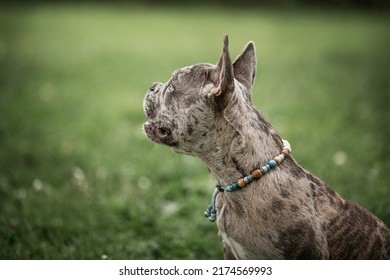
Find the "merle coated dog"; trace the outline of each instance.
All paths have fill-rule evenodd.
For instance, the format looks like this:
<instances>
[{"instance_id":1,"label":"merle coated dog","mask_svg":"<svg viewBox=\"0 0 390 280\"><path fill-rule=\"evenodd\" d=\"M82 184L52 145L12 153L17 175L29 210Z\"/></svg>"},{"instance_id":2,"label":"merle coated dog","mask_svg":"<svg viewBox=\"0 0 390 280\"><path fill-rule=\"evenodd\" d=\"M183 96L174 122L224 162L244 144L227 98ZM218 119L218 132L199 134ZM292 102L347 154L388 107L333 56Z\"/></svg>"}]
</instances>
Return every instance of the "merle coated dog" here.
<instances>
[{"instance_id":1,"label":"merle coated dog","mask_svg":"<svg viewBox=\"0 0 390 280\"><path fill-rule=\"evenodd\" d=\"M281 138L276 131L251 102L251 94L256 72L256 57L254 44L250 42L232 64L228 49L228 36L224 39L222 55L216 65L203 63L197 64L174 71L172 77L165 83L154 83L146 95L144 101L144 110L148 119L143 129L150 140L171 147L173 151L198 156L208 167L218 186L231 186L232 181L239 190L230 192L221 191L216 198L217 225L225 247L225 259L390 259L390 230L382 221L365 209L342 198L322 181L297 164L292 156L288 156L271 171L260 169L263 174L256 179L247 177L250 182L243 182L243 178L259 168L259 164L265 163L281 154L283 143ZM240 177L242 183L237 187L237 181Z\"/></svg>"}]
</instances>

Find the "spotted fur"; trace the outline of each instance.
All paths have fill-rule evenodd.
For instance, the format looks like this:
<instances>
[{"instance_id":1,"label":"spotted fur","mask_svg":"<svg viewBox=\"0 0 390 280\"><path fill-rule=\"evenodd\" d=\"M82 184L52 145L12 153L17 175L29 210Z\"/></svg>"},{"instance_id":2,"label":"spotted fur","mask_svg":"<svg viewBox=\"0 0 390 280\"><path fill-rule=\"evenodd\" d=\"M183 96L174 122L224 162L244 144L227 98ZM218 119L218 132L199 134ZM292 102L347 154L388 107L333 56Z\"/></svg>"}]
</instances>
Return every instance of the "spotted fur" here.
<instances>
[{"instance_id":1,"label":"spotted fur","mask_svg":"<svg viewBox=\"0 0 390 280\"><path fill-rule=\"evenodd\" d=\"M220 193L217 199L217 225L225 247L225 259L390 259L390 230L383 222L363 208L342 198L322 181L297 164L293 157L289 157L276 169L239 191L228 193ZM251 103L251 94L256 72L256 58L254 45L251 41L235 61L231 62L228 47L228 40L226 35L221 58L217 64L198 64L180 69L174 72L170 80L165 83L155 83L146 94L144 102L144 110L148 120L144 126L145 134L154 142L170 146L174 151L197 156L205 162L216 182L221 185L225 185L247 174L279 153L282 147L282 140L276 131Z\"/></svg>"}]
</instances>

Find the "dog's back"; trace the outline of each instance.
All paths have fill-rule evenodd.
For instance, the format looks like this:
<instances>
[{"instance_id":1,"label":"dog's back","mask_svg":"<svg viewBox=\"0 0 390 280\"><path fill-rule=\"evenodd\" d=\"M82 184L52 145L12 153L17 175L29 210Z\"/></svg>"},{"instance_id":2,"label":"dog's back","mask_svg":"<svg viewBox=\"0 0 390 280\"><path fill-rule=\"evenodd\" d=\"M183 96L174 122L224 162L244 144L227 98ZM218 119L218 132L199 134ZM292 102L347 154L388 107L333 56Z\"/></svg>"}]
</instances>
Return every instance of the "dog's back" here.
<instances>
[{"instance_id":1,"label":"dog's back","mask_svg":"<svg viewBox=\"0 0 390 280\"><path fill-rule=\"evenodd\" d=\"M312 189L313 199L318 208L318 217L321 221L322 226L326 236L330 259L390 259L390 230L383 222L367 210L356 204L350 201L345 200L318 179L316 179L309 185Z\"/></svg>"}]
</instances>

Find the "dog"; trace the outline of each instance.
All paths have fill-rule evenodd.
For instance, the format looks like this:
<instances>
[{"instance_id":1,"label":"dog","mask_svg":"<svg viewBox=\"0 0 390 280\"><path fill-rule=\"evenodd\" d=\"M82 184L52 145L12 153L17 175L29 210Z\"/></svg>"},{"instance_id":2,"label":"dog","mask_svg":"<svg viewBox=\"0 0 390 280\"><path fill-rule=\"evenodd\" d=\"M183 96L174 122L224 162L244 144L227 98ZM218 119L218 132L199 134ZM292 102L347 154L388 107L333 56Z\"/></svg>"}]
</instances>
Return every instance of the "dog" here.
<instances>
[{"instance_id":1,"label":"dog","mask_svg":"<svg viewBox=\"0 0 390 280\"><path fill-rule=\"evenodd\" d=\"M223 40L222 54L217 64L201 63L175 70L167 83L154 83L146 94L144 101L144 111L147 118L143 128L146 135L153 142L171 147L174 152L192 155L201 159L207 166L219 189L215 193L211 208L216 216L216 222L224 247L224 259L390 259L390 230L382 221L367 210L358 205L344 199L322 181L299 165L290 154L289 146L283 148L283 141L276 131L251 102L252 87L255 80L257 59L254 43L250 41L239 56L232 63L228 48L228 35Z\"/></svg>"}]
</instances>

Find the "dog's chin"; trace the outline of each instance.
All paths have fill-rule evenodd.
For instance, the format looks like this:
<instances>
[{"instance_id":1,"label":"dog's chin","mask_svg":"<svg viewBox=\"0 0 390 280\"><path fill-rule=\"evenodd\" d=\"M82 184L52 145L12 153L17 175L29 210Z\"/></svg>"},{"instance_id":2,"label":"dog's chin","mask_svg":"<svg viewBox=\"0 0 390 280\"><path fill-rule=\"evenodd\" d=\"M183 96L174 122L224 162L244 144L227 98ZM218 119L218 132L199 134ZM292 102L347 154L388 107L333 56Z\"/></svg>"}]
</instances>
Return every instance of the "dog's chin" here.
<instances>
[{"instance_id":1,"label":"dog's chin","mask_svg":"<svg viewBox=\"0 0 390 280\"><path fill-rule=\"evenodd\" d=\"M190 151L181 149L177 147L172 147L171 149L174 153L187 155L192 156L196 156Z\"/></svg>"}]
</instances>

